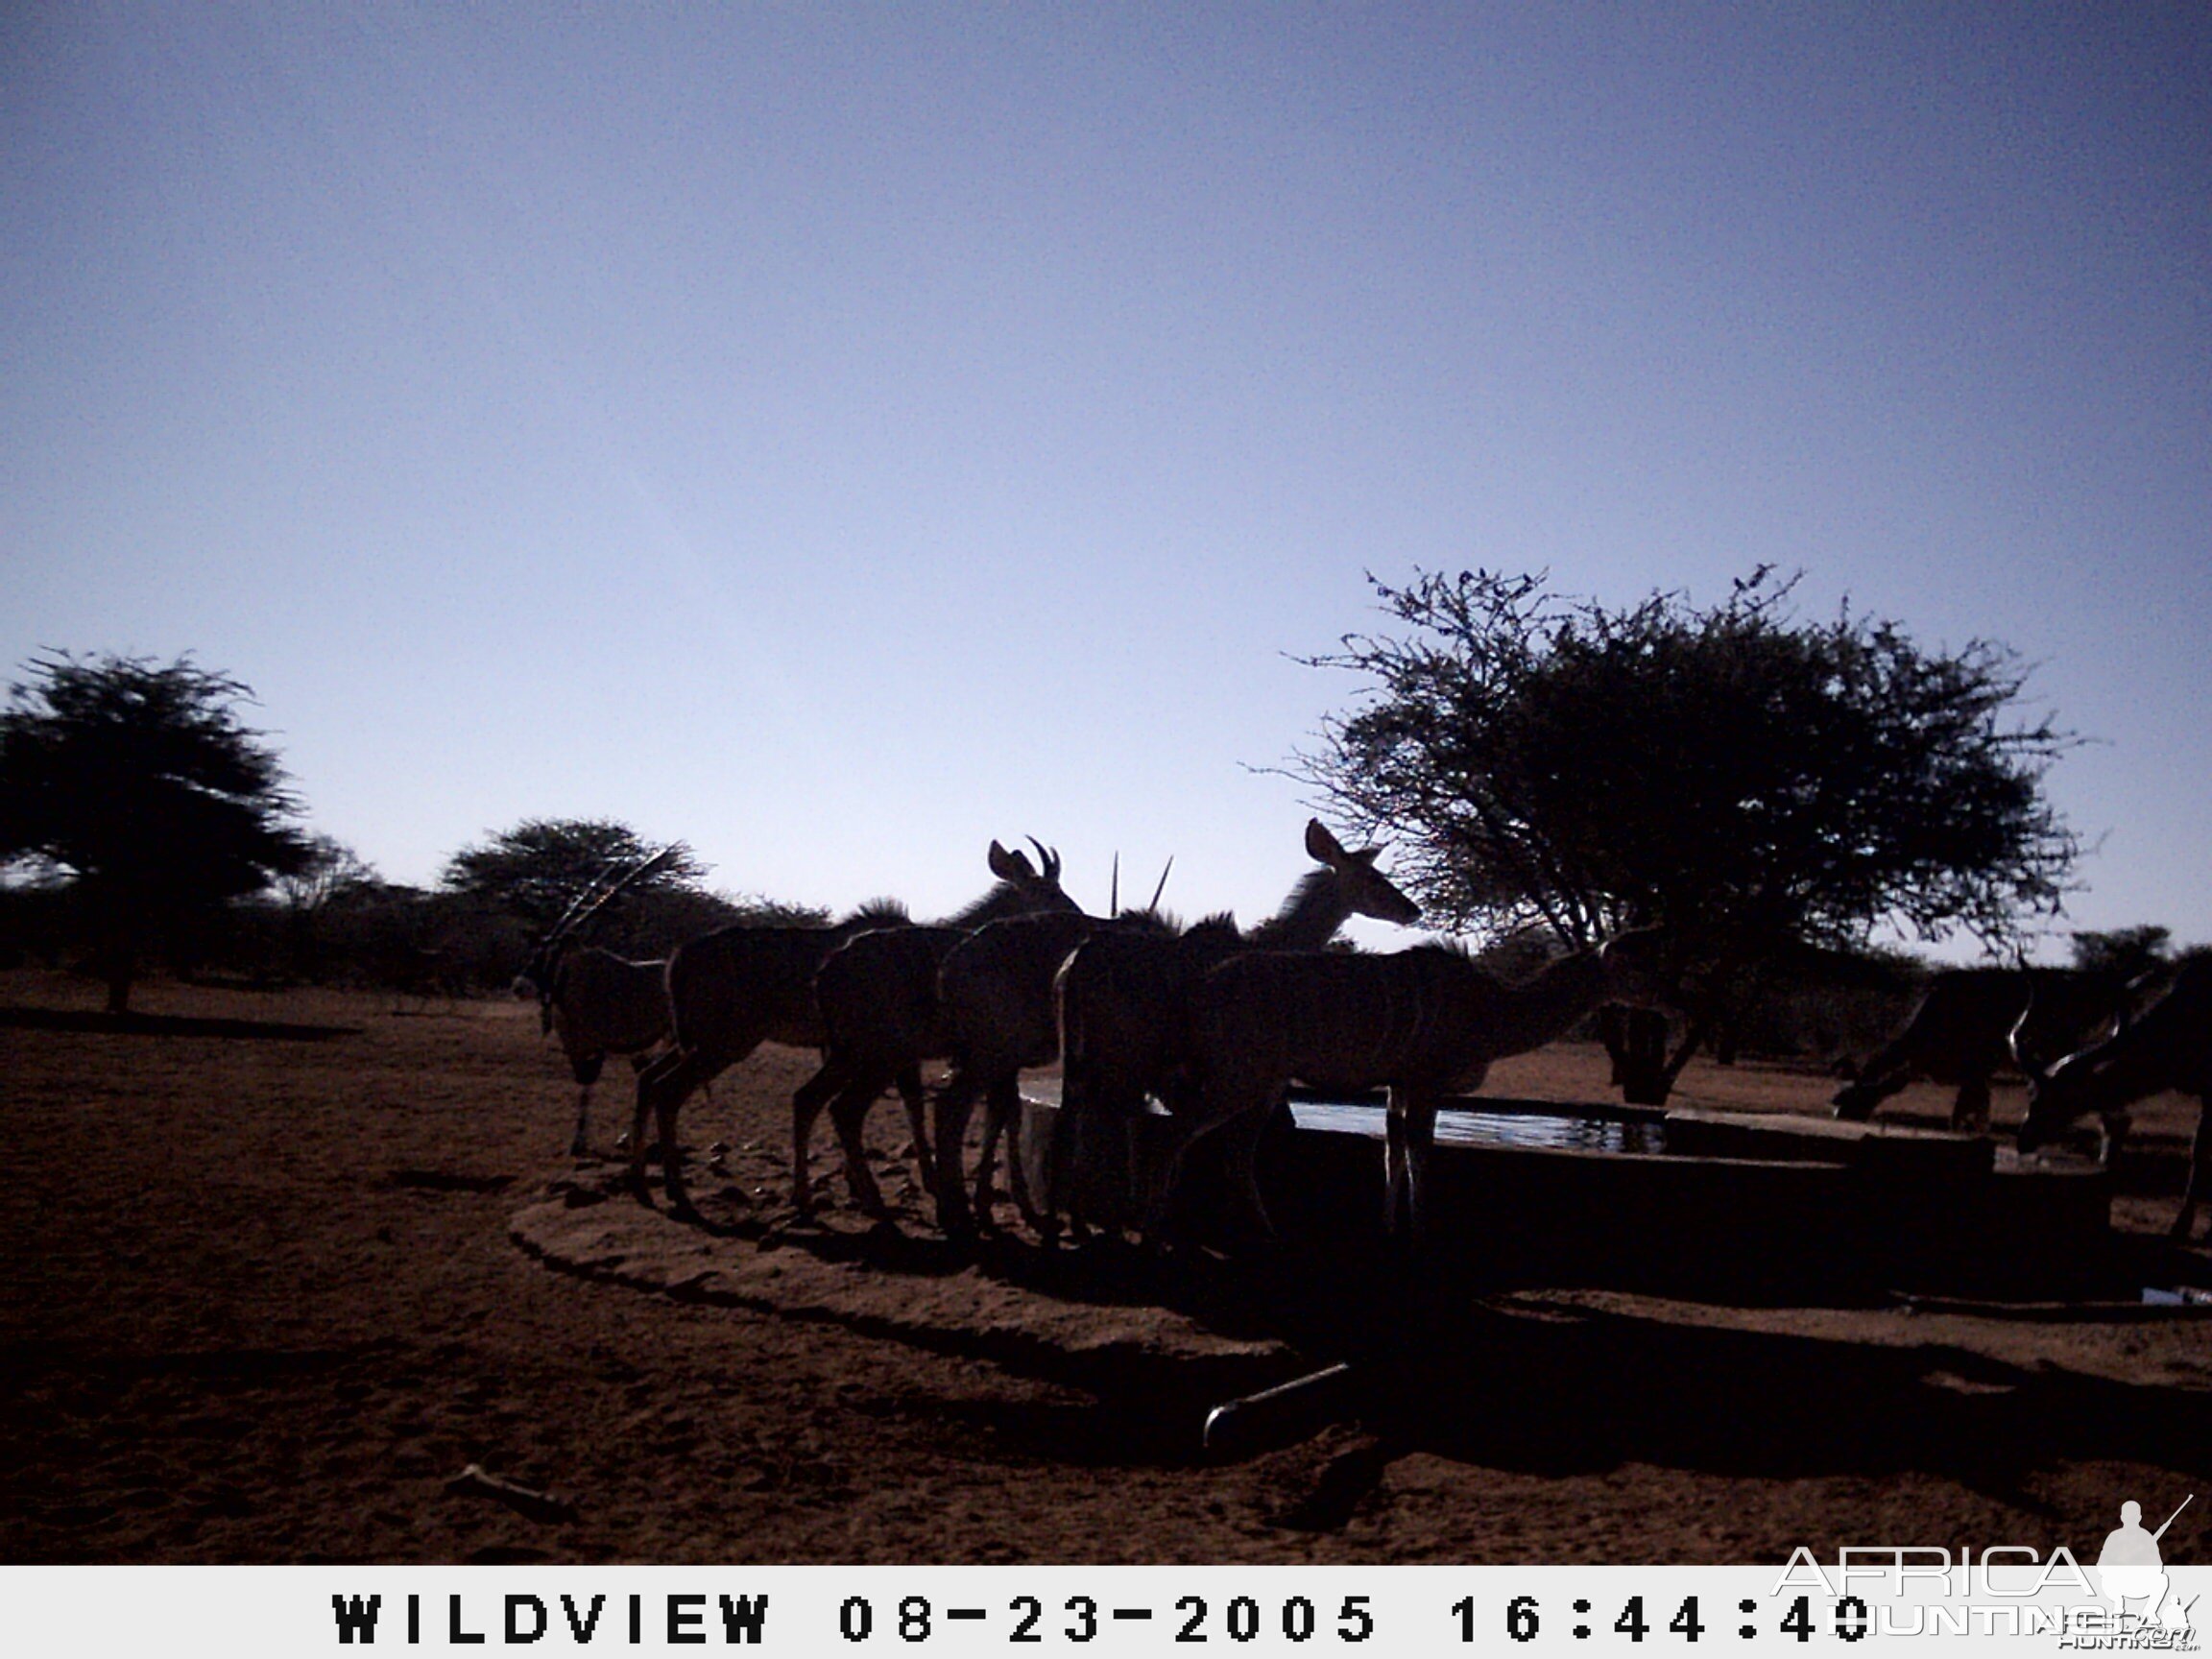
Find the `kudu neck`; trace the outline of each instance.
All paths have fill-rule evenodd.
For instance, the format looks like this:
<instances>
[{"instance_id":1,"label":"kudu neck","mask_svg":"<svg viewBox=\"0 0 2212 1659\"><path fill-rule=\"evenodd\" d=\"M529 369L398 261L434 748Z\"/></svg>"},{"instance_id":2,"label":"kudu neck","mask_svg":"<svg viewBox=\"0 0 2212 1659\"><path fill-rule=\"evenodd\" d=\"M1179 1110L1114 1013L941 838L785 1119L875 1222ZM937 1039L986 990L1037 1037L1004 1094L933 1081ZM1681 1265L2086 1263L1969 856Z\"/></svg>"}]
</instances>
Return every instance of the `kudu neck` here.
<instances>
[{"instance_id":1,"label":"kudu neck","mask_svg":"<svg viewBox=\"0 0 2212 1659\"><path fill-rule=\"evenodd\" d=\"M972 931L991 922L1061 908L1009 882L1000 881L987 893L961 911L947 919L939 926Z\"/></svg>"},{"instance_id":2,"label":"kudu neck","mask_svg":"<svg viewBox=\"0 0 2212 1659\"><path fill-rule=\"evenodd\" d=\"M1273 950L1319 950L1329 943L1353 912L1343 880L1334 870L1315 870L1302 878L1275 915L1255 926L1244 940L1250 948Z\"/></svg>"},{"instance_id":3,"label":"kudu neck","mask_svg":"<svg viewBox=\"0 0 2212 1659\"><path fill-rule=\"evenodd\" d=\"M1498 1022L1516 1041L1512 1052L1526 1051L1554 1041L1607 998L1607 977L1599 952L1595 949L1578 951L1554 961L1523 983L1504 986Z\"/></svg>"}]
</instances>

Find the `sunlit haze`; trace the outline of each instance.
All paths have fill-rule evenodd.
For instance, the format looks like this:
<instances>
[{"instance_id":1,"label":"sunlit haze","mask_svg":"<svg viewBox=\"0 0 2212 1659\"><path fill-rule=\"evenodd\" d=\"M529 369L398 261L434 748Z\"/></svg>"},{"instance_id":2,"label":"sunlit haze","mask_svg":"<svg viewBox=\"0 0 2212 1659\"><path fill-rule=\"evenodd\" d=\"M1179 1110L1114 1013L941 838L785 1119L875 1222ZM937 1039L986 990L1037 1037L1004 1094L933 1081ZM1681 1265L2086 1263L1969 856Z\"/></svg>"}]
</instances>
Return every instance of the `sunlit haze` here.
<instances>
[{"instance_id":1,"label":"sunlit haze","mask_svg":"<svg viewBox=\"0 0 2212 1659\"><path fill-rule=\"evenodd\" d=\"M1892 615L1926 646L2002 640L2032 663L2034 705L2090 739L2050 775L2051 796L2091 848L2061 929L2157 923L2212 941L2212 23L2189 6L197 6L11 5L0 19L0 664L50 650L194 657L251 683L310 820L397 880L429 882L457 849L529 817L609 817L694 846L714 887L840 908L882 893L940 914L983 890L990 839L1057 845L1073 896L1102 907L1113 855L1140 899L1172 854L1169 908L1265 915L1301 873L1309 791L1274 772L1360 684L1295 661L1383 621L1365 578L1486 565L1619 604L1665 587L1710 604L1758 563L1802 570L1800 611Z\"/></svg>"}]
</instances>

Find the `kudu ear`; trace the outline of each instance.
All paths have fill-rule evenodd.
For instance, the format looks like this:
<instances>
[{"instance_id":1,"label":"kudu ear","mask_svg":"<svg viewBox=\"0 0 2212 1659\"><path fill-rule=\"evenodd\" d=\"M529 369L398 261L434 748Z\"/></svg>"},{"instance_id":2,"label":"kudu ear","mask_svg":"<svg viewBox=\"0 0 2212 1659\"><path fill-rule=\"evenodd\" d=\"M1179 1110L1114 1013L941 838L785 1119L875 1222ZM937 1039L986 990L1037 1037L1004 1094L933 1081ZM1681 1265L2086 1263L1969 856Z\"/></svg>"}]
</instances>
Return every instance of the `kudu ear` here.
<instances>
[{"instance_id":1,"label":"kudu ear","mask_svg":"<svg viewBox=\"0 0 2212 1659\"><path fill-rule=\"evenodd\" d=\"M994 838L989 851L989 866L993 874L1003 881L1018 882L1034 880L1036 875L1025 854L1019 852L1008 852Z\"/></svg>"},{"instance_id":2,"label":"kudu ear","mask_svg":"<svg viewBox=\"0 0 2212 1659\"><path fill-rule=\"evenodd\" d=\"M1347 856L1346 852L1317 817L1310 820L1305 835L1305 847L1310 855L1318 862L1334 867L1339 865Z\"/></svg>"}]
</instances>

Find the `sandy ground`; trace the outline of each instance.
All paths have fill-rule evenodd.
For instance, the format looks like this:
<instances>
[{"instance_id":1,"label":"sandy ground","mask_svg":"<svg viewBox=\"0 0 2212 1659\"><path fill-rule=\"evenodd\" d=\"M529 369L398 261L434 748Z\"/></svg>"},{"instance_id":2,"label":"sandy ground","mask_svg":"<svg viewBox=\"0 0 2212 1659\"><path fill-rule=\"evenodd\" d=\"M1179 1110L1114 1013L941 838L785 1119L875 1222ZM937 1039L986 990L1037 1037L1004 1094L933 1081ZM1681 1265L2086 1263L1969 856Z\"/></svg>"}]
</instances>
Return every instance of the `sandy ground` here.
<instances>
[{"instance_id":1,"label":"sandy ground","mask_svg":"<svg viewBox=\"0 0 2212 1659\"><path fill-rule=\"evenodd\" d=\"M765 1049L685 1111L685 1141L732 1146L720 1177L693 1166L712 1231L683 1227L610 1191L613 1164L566 1157L574 1091L529 1006L491 1001L396 1009L387 998L145 986L143 1030L102 1029L96 986L26 970L0 975L0 1559L110 1562L1781 1562L1793 1547L1900 1540L2095 1549L2127 1497L2162 1515L2212 1475L2212 1322L2194 1314L2100 1309L1747 1308L1585 1287L1380 1295L1204 1257L1174 1263L1046 1262L1019 1239L977 1259L952 1251L924 1223L898 1167L902 1117L888 1102L870 1125L881 1178L908 1214L899 1235L870 1234L834 1183L824 1230L789 1226L787 1099L809 1057ZM1238 1460L1207 1459L1196 1433L1207 1405L1330 1358L1333 1323L1366 1321L1398 1362L1311 1438ZM2148 1117L2153 1190L2119 1199L2114 1215L2152 1277L2207 1279L2205 1250L2160 1251L2193 1104L2164 1100ZM1692 1070L1684 1102L1769 1111L1815 1105L1833 1085L1784 1070ZM1600 1098L1602 1059L1569 1046L1497 1070L1495 1093ZM2194 1504L2164 1543L2169 1561L2212 1561L2212 1511ZM520 1506L450 1482L469 1463L561 1502ZM594 1142L610 1148L631 1094L618 1063L601 1085ZM1940 1110L1934 1090L1896 1102L1906 1117Z\"/></svg>"}]
</instances>

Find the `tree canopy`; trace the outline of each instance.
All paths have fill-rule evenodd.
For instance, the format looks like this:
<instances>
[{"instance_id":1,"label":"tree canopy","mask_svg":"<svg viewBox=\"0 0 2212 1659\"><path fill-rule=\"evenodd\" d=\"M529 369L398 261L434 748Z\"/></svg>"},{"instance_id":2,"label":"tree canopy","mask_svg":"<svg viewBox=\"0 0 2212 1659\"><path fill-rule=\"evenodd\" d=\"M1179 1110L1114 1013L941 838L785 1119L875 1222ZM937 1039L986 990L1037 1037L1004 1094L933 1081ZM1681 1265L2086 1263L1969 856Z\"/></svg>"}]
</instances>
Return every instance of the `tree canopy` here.
<instances>
[{"instance_id":1,"label":"tree canopy","mask_svg":"<svg viewBox=\"0 0 2212 1659\"><path fill-rule=\"evenodd\" d=\"M1374 681L1362 707L1324 722L1318 752L1294 756L1294 771L1359 831L1398 838L1397 878L1453 926L1492 936L1538 922L1573 947L1642 923L1666 923L1702 974L1691 1043L1743 974L1791 946L1860 947L1882 922L1930 939L1960 926L1992 945L2016 943L2025 918L2056 912L2079 845L2042 795L2044 772L2072 740L2049 720L2018 711L2026 674L2007 648L1977 640L1955 652L1923 649L1897 623L1844 613L1826 624L1800 620L1789 605L1792 585L1761 566L1710 610L1665 590L1620 610L1549 591L1543 575L1419 573L1405 589L1373 582L1383 609L1409 630L1398 636L1352 635L1310 665L1355 670Z\"/></svg>"},{"instance_id":2,"label":"tree canopy","mask_svg":"<svg viewBox=\"0 0 2212 1659\"><path fill-rule=\"evenodd\" d=\"M551 926L593 883L646 862L664 850L648 843L628 826L612 820L532 819L492 835L486 844L466 847L449 858L440 883L449 891L479 897L540 926ZM662 866L641 878L633 892L694 890L706 868L679 842Z\"/></svg>"},{"instance_id":3,"label":"tree canopy","mask_svg":"<svg viewBox=\"0 0 2212 1659\"><path fill-rule=\"evenodd\" d=\"M2080 972L2104 974L2116 979L2129 979L2169 967L2173 962L2171 930L2161 925L2143 925L2113 930L2077 930L2070 936L2073 966Z\"/></svg>"},{"instance_id":4,"label":"tree canopy","mask_svg":"<svg viewBox=\"0 0 2212 1659\"><path fill-rule=\"evenodd\" d=\"M38 859L64 873L92 912L111 1010L124 1011L140 956L156 936L179 937L226 902L306 867L310 845L290 822L298 810L276 754L237 716L236 704L252 701L252 688L230 676L199 667L186 655L164 666L139 657L58 655L32 661L0 717L0 860Z\"/></svg>"}]
</instances>

